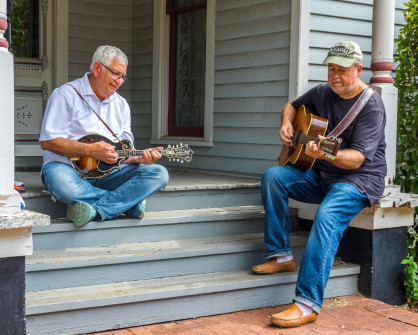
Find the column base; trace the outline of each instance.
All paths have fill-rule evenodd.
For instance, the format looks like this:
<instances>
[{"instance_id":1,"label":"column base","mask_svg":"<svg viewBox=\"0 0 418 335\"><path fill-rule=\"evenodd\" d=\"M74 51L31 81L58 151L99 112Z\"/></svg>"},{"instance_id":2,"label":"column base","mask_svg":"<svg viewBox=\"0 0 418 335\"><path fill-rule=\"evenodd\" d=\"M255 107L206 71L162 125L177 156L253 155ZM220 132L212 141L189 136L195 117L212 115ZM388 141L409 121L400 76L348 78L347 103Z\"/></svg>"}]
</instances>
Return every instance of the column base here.
<instances>
[{"instance_id":1,"label":"column base","mask_svg":"<svg viewBox=\"0 0 418 335\"><path fill-rule=\"evenodd\" d=\"M25 310L25 257L0 258L0 324L1 334L26 335Z\"/></svg>"},{"instance_id":2,"label":"column base","mask_svg":"<svg viewBox=\"0 0 418 335\"><path fill-rule=\"evenodd\" d=\"M358 228L348 227L341 241L337 254L345 262L359 264L361 268L358 280L358 288L360 293L368 297L379 300L392 305L400 305L406 303L405 294L405 290L403 284L405 278L404 267L401 263L406 256L407 244L407 227L394 228L374 230L369 230Z\"/></svg>"}]
</instances>

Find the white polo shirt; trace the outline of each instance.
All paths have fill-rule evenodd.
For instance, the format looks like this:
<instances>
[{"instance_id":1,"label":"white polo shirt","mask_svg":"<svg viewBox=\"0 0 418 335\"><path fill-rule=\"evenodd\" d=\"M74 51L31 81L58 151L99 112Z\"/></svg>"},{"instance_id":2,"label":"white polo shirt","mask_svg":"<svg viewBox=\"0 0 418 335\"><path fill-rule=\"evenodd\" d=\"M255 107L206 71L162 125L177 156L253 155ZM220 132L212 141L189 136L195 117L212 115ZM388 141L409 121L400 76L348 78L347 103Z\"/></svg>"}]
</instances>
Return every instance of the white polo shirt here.
<instances>
[{"instance_id":1,"label":"white polo shirt","mask_svg":"<svg viewBox=\"0 0 418 335\"><path fill-rule=\"evenodd\" d=\"M89 134L99 134L104 136L113 141L115 140L111 133L71 86L65 84L53 91L48 101L42 125L39 141L46 141L61 137L66 139L77 140L83 136ZM133 144L133 136L131 130L131 118L130 109L125 99L116 92L107 99L100 101L93 91L88 80L88 72L83 77L69 83L75 87L88 103L95 111L117 135L121 139L129 139ZM44 165L52 161L57 161L70 164L68 157L61 156L44 149L43 164Z\"/></svg>"}]
</instances>

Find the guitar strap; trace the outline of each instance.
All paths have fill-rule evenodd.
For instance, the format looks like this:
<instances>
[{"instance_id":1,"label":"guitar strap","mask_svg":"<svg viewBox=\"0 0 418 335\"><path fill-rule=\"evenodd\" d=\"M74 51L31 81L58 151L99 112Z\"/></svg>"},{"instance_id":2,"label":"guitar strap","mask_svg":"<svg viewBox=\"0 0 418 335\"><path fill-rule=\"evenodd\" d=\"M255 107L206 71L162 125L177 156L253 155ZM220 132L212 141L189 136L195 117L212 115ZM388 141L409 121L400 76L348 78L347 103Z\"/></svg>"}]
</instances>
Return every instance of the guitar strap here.
<instances>
[{"instance_id":1,"label":"guitar strap","mask_svg":"<svg viewBox=\"0 0 418 335\"><path fill-rule=\"evenodd\" d=\"M88 106L94 113L105 126L110 132L114 138L115 137L118 141L118 142L122 144L121 140L118 138L117 134L112 131L112 130L106 123L95 111L85 99L74 86L68 83L68 85L72 87L76 92L79 96Z\"/></svg>"},{"instance_id":2,"label":"guitar strap","mask_svg":"<svg viewBox=\"0 0 418 335\"><path fill-rule=\"evenodd\" d=\"M353 121L369 100L375 91L372 87L368 86L362 93L358 99L346 115L340 122L326 137L338 137Z\"/></svg>"}]
</instances>

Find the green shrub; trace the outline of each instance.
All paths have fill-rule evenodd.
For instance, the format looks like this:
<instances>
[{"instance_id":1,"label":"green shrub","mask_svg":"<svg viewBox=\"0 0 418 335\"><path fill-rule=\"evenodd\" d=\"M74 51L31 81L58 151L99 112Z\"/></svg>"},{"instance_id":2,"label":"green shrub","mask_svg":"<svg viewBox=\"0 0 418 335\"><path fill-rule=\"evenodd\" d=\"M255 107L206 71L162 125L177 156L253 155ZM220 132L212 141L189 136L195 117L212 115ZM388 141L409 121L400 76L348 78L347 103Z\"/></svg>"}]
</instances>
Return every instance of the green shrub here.
<instances>
[{"instance_id":1,"label":"green shrub","mask_svg":"<svg viewBox=\"0 0 418 335\"><path fill-rule=\"evenodd\" d=\"M397 55L394 60L398 62L394 84L399 89L398 102L398 118L397 165L395 183L401 186L403 192L418 194L418 181L417 177L418 165L417 143L418 135L418 101L417 97L418 87L417 83L418 79L418 0L410 0L404 3L406 7L404 11L405 25L401 28L398 36L395 40L397 47ZM401 263L406 264L406 278L404 283L406 291L406 297L410 305L414 305L418 304L418 266L417 251L418 239L417 208L415 214L415 225L408 230L409 236L407 246L407 258Z\"/></svg>"}]
</instances>

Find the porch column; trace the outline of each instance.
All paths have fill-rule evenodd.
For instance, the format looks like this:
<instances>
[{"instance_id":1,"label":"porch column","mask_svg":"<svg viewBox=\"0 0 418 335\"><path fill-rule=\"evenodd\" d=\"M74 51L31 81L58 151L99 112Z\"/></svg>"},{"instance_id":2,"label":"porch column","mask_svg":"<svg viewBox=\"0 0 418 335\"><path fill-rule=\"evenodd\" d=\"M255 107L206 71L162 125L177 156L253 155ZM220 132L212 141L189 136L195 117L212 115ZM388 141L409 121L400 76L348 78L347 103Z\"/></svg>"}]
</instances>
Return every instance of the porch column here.
<instances>
[{"instance_id":1,"label":"porch column","mask_svg":"<svg viewBox=\"0 0 418 335\"><path fill-rule=\"evenodd\" d=\"M21 196L14 193L14 73L13 56L8 50L9 44L4 35L8 25L7 18L7 0L0 0L0 99L1 103L0 114L0 206L0 328L1 334L26 335L25 312L25 256L33 253L32 240L32 225L49 225L49 216L21 210Z\"/></svg>"},{"instance_id":2,"label":"porch column","mask_svg":"<svg viewBox=\"0 0 418 335\"><path fill-rule=\"evenodd\" d=\"M397 88L393 86L393 78L390 76L393 69L394 36L395 14L395 0L373 0L372 40L371 67L373 74L370 83L380 94L385 105L387 118L387 122L385 130L385 134L387 146L386 153L388 171L386 181L393 180L396 170L397 106Z\"/></svg>"}]
</instances>

